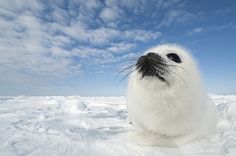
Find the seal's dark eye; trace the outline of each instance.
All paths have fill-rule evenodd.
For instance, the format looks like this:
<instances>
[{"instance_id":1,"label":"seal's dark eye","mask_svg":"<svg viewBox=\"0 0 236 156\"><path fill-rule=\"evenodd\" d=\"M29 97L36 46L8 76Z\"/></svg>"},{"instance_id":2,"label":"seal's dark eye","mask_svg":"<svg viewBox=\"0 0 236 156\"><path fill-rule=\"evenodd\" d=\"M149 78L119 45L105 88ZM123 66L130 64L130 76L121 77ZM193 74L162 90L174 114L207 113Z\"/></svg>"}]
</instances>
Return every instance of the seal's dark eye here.
<instances>
[{"instance_id":1,"label":"seal's dark eye","mask_svg":"<svg viewBox=\"0 0 236 156\"><path fill-rule=\"evenodd\" d=\"M168 55L167 53L167 57L171 60L177 63L181 63L182 62L180 58L177 54L173 53L169 53Z\"/></svg>"}]
</instances>

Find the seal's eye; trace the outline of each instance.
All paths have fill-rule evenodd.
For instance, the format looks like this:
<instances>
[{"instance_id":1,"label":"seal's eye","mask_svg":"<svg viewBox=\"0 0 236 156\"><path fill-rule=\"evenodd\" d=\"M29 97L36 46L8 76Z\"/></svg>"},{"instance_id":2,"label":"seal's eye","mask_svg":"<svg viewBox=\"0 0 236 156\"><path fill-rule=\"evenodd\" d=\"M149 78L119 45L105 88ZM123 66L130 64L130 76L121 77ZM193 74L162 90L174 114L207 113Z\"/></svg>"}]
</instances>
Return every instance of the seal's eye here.
<instances>
[{"instance_id":1,"label":"seal's eye","mask_svg":"<svg viewBox=\"0 0 236 156\"><path fill-rule=\"evenodd\" d=\"M171 60L177 63L181 63L182 62L180 58L177 54L173 53L169 53L168 55L167 53L167 57Z\"/></svg>"}]
</instances>

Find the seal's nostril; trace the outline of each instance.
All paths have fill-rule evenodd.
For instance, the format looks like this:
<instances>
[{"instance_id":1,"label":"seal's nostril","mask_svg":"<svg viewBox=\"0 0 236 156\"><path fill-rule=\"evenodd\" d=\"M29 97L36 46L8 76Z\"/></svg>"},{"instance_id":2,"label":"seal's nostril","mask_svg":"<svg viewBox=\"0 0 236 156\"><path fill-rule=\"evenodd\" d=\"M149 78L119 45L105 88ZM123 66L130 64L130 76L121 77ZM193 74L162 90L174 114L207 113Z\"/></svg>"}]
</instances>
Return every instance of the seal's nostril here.
<instances>
[{"instance_id":1,"label":"seal's nostril","mask_svg":"<svg viewBox=\"0 0 236 156\"><path fill-rule=\"evenodd\" d=\"M139 61L144 60L146 59L146 56L142 56L137 60L141 60Z\"/></svg>"},{"instance_id":2,"label":"seal's nostril","mask_svg":"<svg viewBox=\"0 0 236 156\"><path fill-rule=\"evenodd\" d=\"M143 63L147 60L147 56L142 56L138 58L137 63L138 64Z\"/></svg>"},{"instance_id":3,"label":"seal's nostril","mask_svg":"<svg viewBox=\"0 0 236 156\"><path fill-rule=\"evenodd\" d=\"M153 57L153 56L158 54L151 52L150 52L146 55L149 57Z\"/></svg>"},{"instance_id":4,"label":"seal's nostril","mask_svg":"<svg viewBox=\"0 0 236 156\"><path fill-rule=\"evenodd\" d=\"M153 52L150 52L146 54L147 57L153 59L160 59L162 57L158 54Z\"/></svg>"}]
</instances>

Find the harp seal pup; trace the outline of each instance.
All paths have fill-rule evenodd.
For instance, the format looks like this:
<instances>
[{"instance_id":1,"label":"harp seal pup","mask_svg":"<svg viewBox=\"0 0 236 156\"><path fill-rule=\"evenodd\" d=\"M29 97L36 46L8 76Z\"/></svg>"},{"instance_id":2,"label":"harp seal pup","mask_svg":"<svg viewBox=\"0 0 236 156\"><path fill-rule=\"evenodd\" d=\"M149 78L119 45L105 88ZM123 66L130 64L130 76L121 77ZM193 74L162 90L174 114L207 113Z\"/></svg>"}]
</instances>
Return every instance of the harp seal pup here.
<instances>
[{"instance_id":1,"label":"harp seal pup","mask_svg":"<svg viewBox=\"0 0 236 156\"><path fill-rule=\"evenodd\" d=\"M139 57L135 65L135 69L130 75L128 84L126 101L127 105L129 122L133 124L135 131L129 133L129 140L139 145L148 146L180 146L195 140L208 136L215 128L218 116L216 107L209 97L204 88L201 81L201 77L195 61L188 51L179 45L171 44L164 44L147 50L143 55Z\"/></svg>"}]
</instances>

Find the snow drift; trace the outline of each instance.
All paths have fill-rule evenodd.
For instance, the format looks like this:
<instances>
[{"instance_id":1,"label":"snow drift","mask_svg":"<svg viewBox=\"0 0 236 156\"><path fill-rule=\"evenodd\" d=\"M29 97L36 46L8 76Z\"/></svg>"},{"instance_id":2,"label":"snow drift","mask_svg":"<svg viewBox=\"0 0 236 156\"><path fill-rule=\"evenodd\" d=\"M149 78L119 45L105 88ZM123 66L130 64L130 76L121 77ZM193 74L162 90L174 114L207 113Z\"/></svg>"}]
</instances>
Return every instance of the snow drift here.
<instances>
[{"instance_id":1,"label":"snow drift","mask_svg":"<svg viewBox=\"0 0 236 156\"><path fill-rule=\"evenodd\" d=\"M88 97L70 96L66 97L60 96L52 97L29 97L25 96L9 97L0 97L0 143L1 141L0 152L0 156L31 155L51 155L90 156L101 155L105 156L118 155L147 155L180 156L184 155L189 156L195 156L199 155L204 156L234 156L236 152L236 96L232 95L225 96L211 95L211 96L218 108L220 115L220 119L216 130L214 134L208 138L197 141L179 148L151 147L141 147L127 142L124 136L126 132L133 129L126 121L127 114L124 97Z\"/></svg>"}]
</instances>

